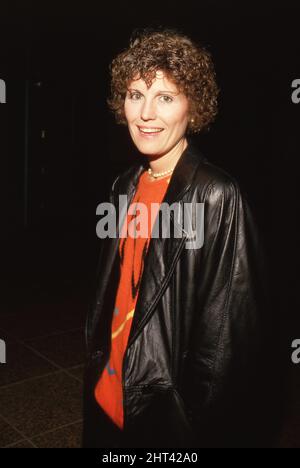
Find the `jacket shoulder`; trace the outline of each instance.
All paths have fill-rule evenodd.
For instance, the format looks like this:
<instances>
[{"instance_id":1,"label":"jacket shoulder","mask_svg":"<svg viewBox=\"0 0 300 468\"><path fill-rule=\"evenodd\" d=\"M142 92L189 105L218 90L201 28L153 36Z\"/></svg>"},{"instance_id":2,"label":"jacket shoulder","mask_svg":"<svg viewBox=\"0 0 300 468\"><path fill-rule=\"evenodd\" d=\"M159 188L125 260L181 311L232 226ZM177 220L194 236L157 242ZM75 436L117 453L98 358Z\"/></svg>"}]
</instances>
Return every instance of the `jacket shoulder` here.
<instances>
[{"instance_id":1,"label":"jacket shoulder","mask_svg":"<svg viewBox=\"0 0 300 468\"><path fill-rule=\"evenodd\" d=\"M235 177L224 169L212 163L205 158L200 161L192 185L194 190L198 192L202 198L212 197L217 199L224 198L235 198L241 195L242 190L239 183Z\"/></svg>"}]
</instances>

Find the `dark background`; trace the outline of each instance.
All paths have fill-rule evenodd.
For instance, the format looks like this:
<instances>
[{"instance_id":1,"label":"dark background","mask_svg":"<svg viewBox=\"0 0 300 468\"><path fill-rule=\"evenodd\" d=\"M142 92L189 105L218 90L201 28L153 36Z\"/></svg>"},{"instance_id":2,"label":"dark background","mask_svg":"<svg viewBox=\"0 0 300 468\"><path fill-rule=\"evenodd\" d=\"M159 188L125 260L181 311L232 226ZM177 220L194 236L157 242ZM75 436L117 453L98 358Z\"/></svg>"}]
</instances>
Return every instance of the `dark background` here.
<instances>
[{"instance_id":1,"label":"dark background","mask_svg":"<svg viewBox=\"0 0 300 468\"><path fill-rule=\"evenodd\" d=\"M35 335L29 332L39 321L48 323L48 314L62 320L65 314L82 329L85 315L93 291L99 241L96 237L96 205L107 198L107 193L115 176L138 158L125 128L116 125L106 105L109 83L108 65L113 57L127 46L133 28L160 25L177 28L208 48L214 57L219 85L221 89L220 110L217 120L208 133L194 137L194 141L211 161L235 175L247 194L263 236L270 266L274 315L281 319L283 350L282 359L287 370L286 414L281 445L286 446L300 446L300 417L298 396L300 367L290 364L291 340L300 337L297 294L298 262L298 174L300 105L291 102L292 81L300 77L300 54L299 35L300 7L250 6L240 9L230 4L220 7L214 2L195 2L180 4L165 1L158 8L150 3L135 5L131 3L105 5L43 2L1 3L0 28L0 78L7 82L7 104L0 104L1 206L0 329L21 341L23 346L28 347L26 340L47 335L46 326ZM278 343L270 343L270 360L275 359ZM19 379L11 377L5 384L13 385ZM16 429L16 424L5 415L5 420ZM32 377L29 370L22 378Z\"/></svg>"}]
</instances>

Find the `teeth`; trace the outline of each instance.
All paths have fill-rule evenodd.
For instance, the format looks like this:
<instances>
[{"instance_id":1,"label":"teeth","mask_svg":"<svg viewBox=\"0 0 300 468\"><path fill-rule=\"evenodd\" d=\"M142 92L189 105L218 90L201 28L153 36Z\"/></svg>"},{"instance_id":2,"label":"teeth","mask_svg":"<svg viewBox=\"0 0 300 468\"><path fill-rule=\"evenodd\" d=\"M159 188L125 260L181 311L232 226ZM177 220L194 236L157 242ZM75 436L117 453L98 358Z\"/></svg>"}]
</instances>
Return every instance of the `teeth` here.
<instances>
[{"instance_id":1,"label":"teeth","mask_svg":"<svg viewBox=\"0 0 300 468\"><path fill-rule=\"evenodd\" d=\"M154 129L156 128L150 129L144 129L140 128L140 131L144 133L150 133L159 132L163 130L161 129Z\"/></svg>"}]
</instances>

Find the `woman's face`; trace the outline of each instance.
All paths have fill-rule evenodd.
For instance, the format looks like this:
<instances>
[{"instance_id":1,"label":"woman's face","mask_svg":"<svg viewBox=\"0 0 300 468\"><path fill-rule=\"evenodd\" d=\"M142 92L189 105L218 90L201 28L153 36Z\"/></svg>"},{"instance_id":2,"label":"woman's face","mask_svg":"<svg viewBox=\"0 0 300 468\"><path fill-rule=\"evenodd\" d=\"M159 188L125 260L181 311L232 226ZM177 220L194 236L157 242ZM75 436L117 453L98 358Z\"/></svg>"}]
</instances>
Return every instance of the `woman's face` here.
<instances>
[{"instance_id":1,"label":"woman's face","mask_svg":"<svg viewBox=\"0 0 300 468\"><path fill-rule=\"evenodd\" d=\"M184 139L189 117L189 109L187 97L182 93L180 93L175 83L169 80L165 74L161 71L156 71L156 77L148 90L146 83L142 79L134 80L129 84L124 104L125 115L132 140L141 153L151 156L155 156L164 155L168 153L178 144L180 140Z\"/></svg>"}]
</instances>

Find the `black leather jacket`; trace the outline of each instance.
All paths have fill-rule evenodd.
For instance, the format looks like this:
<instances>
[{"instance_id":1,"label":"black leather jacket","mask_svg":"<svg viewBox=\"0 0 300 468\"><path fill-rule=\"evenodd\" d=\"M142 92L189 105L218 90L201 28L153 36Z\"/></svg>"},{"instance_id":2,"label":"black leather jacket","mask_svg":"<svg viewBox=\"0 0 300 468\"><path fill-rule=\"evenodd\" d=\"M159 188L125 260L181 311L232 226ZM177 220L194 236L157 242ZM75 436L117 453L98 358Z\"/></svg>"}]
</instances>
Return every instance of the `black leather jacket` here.
<instances>
[{"instance_id":1,"label":"black leather jacket","mask_svg":"<svg viewBox=\"0 0 300 468\"><path fill-rule=\"evenodd\" d=\"M265 387L264 325L267 316L265 286L266 282L264 260L261 244L249 205L236 180L222 169L209 162L190 141L173 173L164 201L170 204L177 202L204 202L204 245L199 249L185 249L186 236L175 238L171 228L171 238L152 238L145 261L141 284L123 365L124 418L123 447L232 447L261 445L261 433L265 433L264 421ZM85 383L85 435L89 432L94 387L108 359L110 348L110 328L119 272L118 239L106 239L102 243L95 300L91 307L86 326L87 360ZM140 175L145 168L142 163L133 166L115 180L109 198L118 208L118 194L126 194L131 201ZM109 431L107 418L102 428L103 446L118 446L117 442L104 440Z\"/></svg>"}]
</instances>

